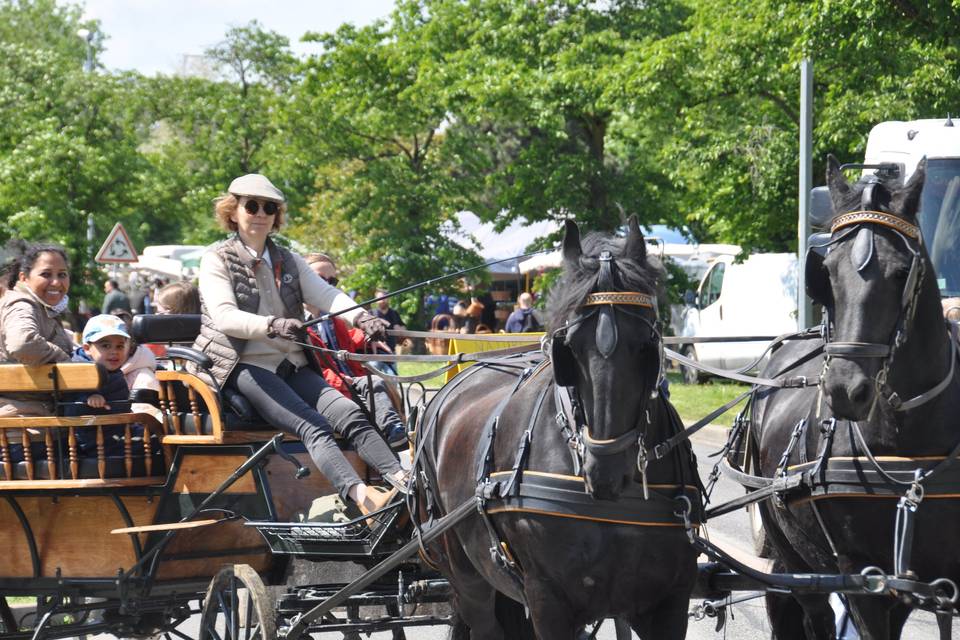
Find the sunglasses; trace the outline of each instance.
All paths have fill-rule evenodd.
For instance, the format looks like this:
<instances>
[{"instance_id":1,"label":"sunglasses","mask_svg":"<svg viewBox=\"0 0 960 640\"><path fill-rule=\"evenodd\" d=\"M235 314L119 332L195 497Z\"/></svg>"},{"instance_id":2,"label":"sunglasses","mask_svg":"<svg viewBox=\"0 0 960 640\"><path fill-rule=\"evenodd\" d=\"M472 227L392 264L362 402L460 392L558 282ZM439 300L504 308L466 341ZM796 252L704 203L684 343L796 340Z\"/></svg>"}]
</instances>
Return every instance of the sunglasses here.
<instances>
[{"instance_id":1,"label":"sunglasses","mask_svg":"<svg viewBox=\"0 0 960 640\"><path fill-rule=\"evenodd\" d=\"M259 201L252 199L248 199L243 206L247 213L252 216L256 216L261 209L261 204ZM279 210L279 206L276 202L270 201L262 202L262 210L266 216L272 216L277 214Z\"/></svg>"},{"instance_id":2,"label":"sunglasses","mask_svg":"<svg viewBox=\"0 0 960 640\"><path fill-rule=\"evenodd\" d=\"M339 279L335 276L328 278L322 278L330 285L335 287L339 284Z\"/></svg>"}]
</instances>

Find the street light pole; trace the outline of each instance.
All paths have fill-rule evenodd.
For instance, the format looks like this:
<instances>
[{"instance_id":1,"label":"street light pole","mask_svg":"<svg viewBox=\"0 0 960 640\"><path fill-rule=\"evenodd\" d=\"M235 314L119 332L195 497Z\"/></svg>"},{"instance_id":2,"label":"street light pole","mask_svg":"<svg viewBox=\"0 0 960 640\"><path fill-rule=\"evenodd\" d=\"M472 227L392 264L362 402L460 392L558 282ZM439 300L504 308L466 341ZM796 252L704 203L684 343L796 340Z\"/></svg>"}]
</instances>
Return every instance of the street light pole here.
<instances>
[{"instance_id":1,"label":"street light pole","mask_svg":"<svg viewBox=\"0 0 960 640\"><path fill-rule=\"evenodd\" d=\"M94 68L93 53L93 40L95 36L94 32L85 28L82 28L77 31L78 36L86 42L86 58L84 66L84 71L88 73L92 73Z\"/></svg>"},{"instance_id":2,"label":"street light pole","mask_svg":"<svg viewBox=\"0 0 960 640\"><path fill-rule=\"evenodd\" d=\"M91 211L87 216L87 226L86 235L88 255L88 266L90 270L90 275L92 279L96 267L94 259L95 255L95 249L94 245L96 228L94 216ZM95 33L88 29L82 28L77 30L77 35L86 42L86 56L84 66L84 72L91 75L94 71L93 44ZM85 300L80 300L81 312L85 311L86 304Z\"/></svg>"}]
</instances>

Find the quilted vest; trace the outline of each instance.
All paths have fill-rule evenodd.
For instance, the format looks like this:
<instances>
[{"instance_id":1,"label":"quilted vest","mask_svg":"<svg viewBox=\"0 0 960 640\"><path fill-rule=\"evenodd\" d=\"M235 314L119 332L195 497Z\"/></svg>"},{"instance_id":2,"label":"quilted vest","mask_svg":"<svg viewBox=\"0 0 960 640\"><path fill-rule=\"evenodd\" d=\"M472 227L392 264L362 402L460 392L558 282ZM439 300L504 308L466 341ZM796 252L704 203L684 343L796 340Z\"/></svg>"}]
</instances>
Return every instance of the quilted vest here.
<instances>
[{"instance_id":1,"label":"quilted vest","mask_svg":"<svg viewBox=\"0 0 960 640\"><path fill-rule=\"evenodd\" d=\"M243 246L238 236L234 235L214 245L213 249L226 265L235 294L238 308L242 311L257 314L259 307L260 297L254 272L256 261ZM223 386L244 351L246 340L226 335L215 326L205 304L201 299L201 331L192 347L209 356L213 362L211 372L217 384ZM291 253L268 238L265 244L275 270L279 267L280 295L284 308L283 316L290 318L303 318L303 300L296 263Z\"/></svg>"}]
</instances>

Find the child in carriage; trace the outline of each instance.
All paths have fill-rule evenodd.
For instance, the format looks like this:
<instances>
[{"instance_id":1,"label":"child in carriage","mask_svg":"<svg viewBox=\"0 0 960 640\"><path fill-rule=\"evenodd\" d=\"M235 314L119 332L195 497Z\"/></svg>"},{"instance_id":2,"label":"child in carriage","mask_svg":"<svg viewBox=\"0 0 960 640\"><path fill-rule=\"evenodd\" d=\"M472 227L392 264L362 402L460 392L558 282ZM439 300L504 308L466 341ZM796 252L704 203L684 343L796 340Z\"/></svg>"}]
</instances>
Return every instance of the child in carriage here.
<instances>
[{"instance_id":1,"label":"child in carriage","mask_svg":"<svg viewBox=\"0 0 960 640\"><path fill-rule=\"evenodd\" d=\"M131 354L131 337L123 320L116 315L102 314L89 319L84 329L81 346L75 350L72 360L76 362L94 362L107 369L107 379L98 391L93 393L80 393L71 395L64 414L68 416L131 412L130 391L124 369L133 354L141 359L138 349ZM105 456L123 455L124 426L103 427ZM96 456L96 431L92 428L78 429L77 437L78 449L81 456ZM156 382L155 373L155 360L150 358L135 373L136 379ZM142 442L143 430L142 425L135 425L132 436L135 442Z\"/></svg>"}]
</instances>

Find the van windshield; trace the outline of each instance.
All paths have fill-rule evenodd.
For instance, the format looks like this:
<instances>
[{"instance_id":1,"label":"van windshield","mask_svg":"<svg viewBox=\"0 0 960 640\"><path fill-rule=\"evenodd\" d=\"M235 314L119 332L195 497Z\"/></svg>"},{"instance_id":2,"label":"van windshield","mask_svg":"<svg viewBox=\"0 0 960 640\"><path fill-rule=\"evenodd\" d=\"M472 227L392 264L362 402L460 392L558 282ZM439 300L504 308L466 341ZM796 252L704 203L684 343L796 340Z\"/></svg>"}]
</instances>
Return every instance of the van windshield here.
<instances>
[{"instance_id":1,"label":"van windshield","mask_svg":"<svg viewBox=\"0 0 960 640\"><path fill-rule=\"evenodd\" d=\"M923 190L919 218L923 236L937 275L941 296L960 296L960 159L932 159L928 161L927 173Z\"/></svg>"}]
</instances>

